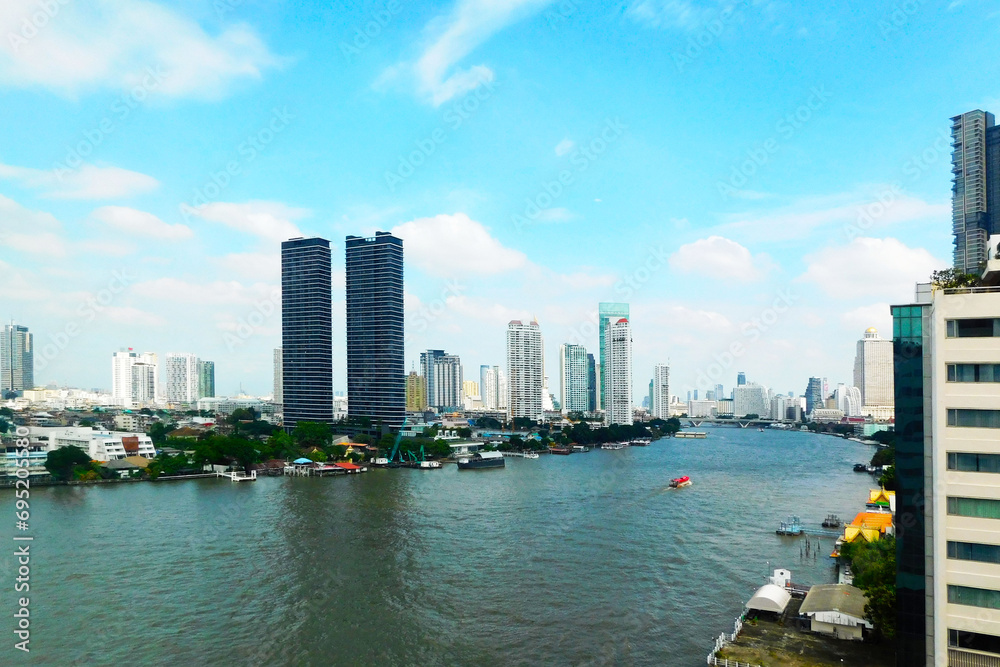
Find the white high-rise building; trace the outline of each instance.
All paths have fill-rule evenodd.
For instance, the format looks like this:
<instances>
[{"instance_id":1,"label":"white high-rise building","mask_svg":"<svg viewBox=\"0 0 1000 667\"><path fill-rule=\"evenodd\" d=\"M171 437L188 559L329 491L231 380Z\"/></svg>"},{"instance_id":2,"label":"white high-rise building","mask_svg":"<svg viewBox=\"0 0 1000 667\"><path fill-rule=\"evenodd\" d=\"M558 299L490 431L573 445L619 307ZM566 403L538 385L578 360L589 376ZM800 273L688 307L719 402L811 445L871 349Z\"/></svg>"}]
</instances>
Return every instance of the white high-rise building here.
<instances>
[{"instance_id":1,"label":"white high-rise building","mask_svg":"<svg viewBox=\"0 0 1000 667\"><path fill-rule=\"evenodd\" d=\"M842 411L845 416L862 416L862 403L860 389L854 386L849 386L839 383L834 393L834 397L836 402L836 408Z\"/></svg>"},{"instance_id":2,"label":"white high-rise building","mask_svg":"<svg viewBox=\"0 0 1000 667\"><path fill-rule=\"evenodd\" d=\"M876 328L872 327L866 330L863 339L858 341L854 369L854 385L860 389L862 405L862 414L874 416L891 411L894 401L893 370L893 344L891 339L881 339Z\"/></svg>"},{"instance_id":3,"label":"white high-rise building","mask_svg":"<svg viewBox=\"0 0 1000 667\"><path fill-rule=\"evenodd\" d=\"M3 326L0 332L0 393L11 391L17 392L34 389L33 336L26 327L12 323Z\"/></svg>"},{"instance_id":4,"label":"white high-rise building","mask_svg":"<svg viewBox=\"0 0 1000 667\"><path fill-rule=\"evenodd\" d=\"M589 404L588 395L588 362L586 349L582 345L564 344L560 346L559 357L560 371L559 386L559 392L562 414L568 414L574 412L584 413L588 411Z\"/></svg>"},{"instance_id":5,"label":"white high-rise building","mask_svg":"<svg viewBox=\"0 0 1000 667\"><path fill-rule=\"evenodd\" d=\"M507 374L497 366L493 366L497 379L497 402L496 409L506 411L509 407L509 400L510 396L509 389L509 384Z\"/></svg>"},{"instance_id":6,"label":"white high-rise building","mask_svg":"<svg viewBox=\"0 0 1000 667\"><path fill-rule=\"evenodd\" d=\"M131 369L132 374L131 385L131 396L133 405L141 406L154 402L156 398L157 369L156 365L147 363L134 363Z\"/></svg>"},{"instance_id":7,"label":"white high-rise building","mask_svg":"<svg viewBox=\"0 0 1000 667\"><path fill-rule=\"evenodd\" d=\"M283 348L275 348L273 355L273 403L281 405L283 402Z\"/></svg>"},{"instance_id":8,"label":"white high-rise building","mask_svg":"<svg viewBox=\"0 0 1000 667\"><path fill-rule=\"evenodd\" d=\"M168 353L165 360L166 386L166 397L168 402L192 404L200 398L198 394L198 359L195 355L186 353Z\"/></svg>"},{"instance_id":9,"label":"white high-rise building","mask_svg":"<svg viewBox=\"0 0 1000 667\"><path fill-rule=\"evenodd\" d=\"M767 388L752 382L735 387L733 396L734 408L734 416L738 418L754 414L763 417L771 414L771 405Z\"/></svg>"},{"instance_id":10,"label":"white high-rise building","mask_svg":"<svg viewBox=\"0 0 1000 667\"><path fill-rule=\"evenodd\" d=\"M153 398L140 399L147 402L159 400L159 390L158 361L156 353L136 353L131 348L113 353L112 362L112 398L118 404L128 408L136 407L136 395L144 397L148 396L148 374L152 373ZM144 370L140 376L146 384L136 392L133 388L133 367L136 363L151 366L149 370Z\"/></svg>"},{"instance_id":11,"label":"white high-rise building","mask_svg":"<svg viewBox=\"0 0 1000 667\"><path fill-rule=\"evenodd\" d=\"M507 412L510 419L521 417L537 420L541 419L543 412L543 397L544 375L541 331L537 321L533 321L527 324L515 320L508 323L507 338L507 362L508 370L507 379L508 391Z\"/></svg>"},{"instance_id":12,"label":"white high-rise building","mask_svg":"<svg viewBox=\"0 0 1000 667\"><path fill-rule=\"evenodd\" d=\"M605 408L605 424L633 424L632 393L632 345L630 324L628 318L610 318L607 323L604 333L606 359L605 364L605 389L607 400Z\"/></svg>"},{"instance_id":13,"label":"white high-rise building","mask_svg":"<svg viewBox=\"0 0 1000 667\"><path fill-rule=\"evenodd\" d=\"M670 386L669 382L670 372L669 364L659 363L654 366L654 371L652 383L650 413L652 417L667 420L670 416Z\"/></svg>"},{"instance_id":14,"label":"white high-rise building","mask_svg":"<svg viewBox=\"0 0 1000 667\"><path fill-rule=\"evenodd\" d=\"M497 410L499 405L498 396L498 368L494 366L482 365L480 371L480 393L484 409L491 410Z\"/></svg>"}]
</instances>

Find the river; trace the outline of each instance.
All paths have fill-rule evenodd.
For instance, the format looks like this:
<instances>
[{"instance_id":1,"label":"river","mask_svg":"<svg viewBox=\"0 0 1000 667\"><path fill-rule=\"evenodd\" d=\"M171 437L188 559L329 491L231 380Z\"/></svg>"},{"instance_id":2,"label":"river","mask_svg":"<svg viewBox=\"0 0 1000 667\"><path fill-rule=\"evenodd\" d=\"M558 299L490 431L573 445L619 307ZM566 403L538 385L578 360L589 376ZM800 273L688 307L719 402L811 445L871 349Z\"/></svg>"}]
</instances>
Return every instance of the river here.
<instances>
[{"instance_id":1,"label":"river","mask_svg":"<svg viewBox=\"0 0 1000 667\"><path fill-rule=\"evenodd\" d=\"M713 428L705 440L671 439L625 450L508 460L504 470L381 470L340 478L263 478L253 483L206 480L32 489L31 653L23 656L13 649L13 548L4 550L0 572L11 580L4 601L8 647L0 648L1 664L68 665L702 665L716 635L732 629L732 621L771 567L789 567L797 584L833 582L832 539L822 539L819 558L802 558L802 540L774 535L778 522L793 512L814 529L830 511L848 520L863 509L872 478L852 472L852 463L869 459L873 448L837 438L806 433ZM690 474L693 486L669 491L670 477ZM0 492L13 515L13 491Z\"/></svg>"}]
</instances>

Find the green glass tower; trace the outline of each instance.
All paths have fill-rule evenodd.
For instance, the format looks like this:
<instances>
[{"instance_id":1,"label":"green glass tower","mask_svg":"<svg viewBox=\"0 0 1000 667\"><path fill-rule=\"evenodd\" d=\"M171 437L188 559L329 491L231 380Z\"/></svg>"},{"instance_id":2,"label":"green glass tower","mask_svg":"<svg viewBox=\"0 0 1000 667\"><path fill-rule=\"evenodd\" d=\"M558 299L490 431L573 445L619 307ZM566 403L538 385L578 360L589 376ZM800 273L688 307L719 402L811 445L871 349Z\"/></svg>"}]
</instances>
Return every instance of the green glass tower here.
<instances>
[{"instance_id":1,"label":"green glass tower","mask_svg":"<svg viewBox=\"0 0 1000 667\"><path fill-rule=\"evenodd\" d=\"M622 318L629 319L629 303L601 302L599 306L599 329L598 333L599 343L599 358L601 370L600 379L600 407L606 410L607 402L607 392L606 376L607 362L605 344L605 331L608 321L613 318L617 319Z\"/></svg>"}]
</instances>

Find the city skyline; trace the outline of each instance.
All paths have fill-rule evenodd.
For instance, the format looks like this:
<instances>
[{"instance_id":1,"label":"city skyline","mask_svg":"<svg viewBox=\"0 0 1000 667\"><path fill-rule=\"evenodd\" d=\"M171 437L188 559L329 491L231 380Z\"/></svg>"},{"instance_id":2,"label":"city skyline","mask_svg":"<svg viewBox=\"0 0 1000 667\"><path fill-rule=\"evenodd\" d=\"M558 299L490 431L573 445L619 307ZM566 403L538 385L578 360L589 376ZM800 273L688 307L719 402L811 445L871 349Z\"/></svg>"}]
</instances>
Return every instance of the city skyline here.
<instances>
[{"instance_id":1,"label":"city skyline","mask_svg":"<svg viewBox=\"0 0 1000 667\"><path fill-rule=\"evenodd\" d=\"M475 2L397 14L372 44L355 55L341 49L370 18L363 8L346 9L338 25L271 33L264 28L278 10L248 4L223 15L162 8L183 30L177 43L242 66L212 70L214 85L202 88L189 60L174 61L168 73L160 39L119 54L99 73L4 69L9 123L27 129L9 138L0 168L2 256L11 317L32 327L39 350L36 382L107 388L106 371L92 363L128 343L147 349L196 349L216 361L221 393L270 393L270 351L279 345L277 242L300 235L333 238L385 228L407 241L406 361L428 347L448 349L475 364L502 364L503 336L469 336L467 331L500 330L508 320L537 318L547 330L546 358L555 359L563 341L596 349L595 303L622 300L633 306L636 368L650 368L666 355L689 363L675 365L673 383L681 393L735 341L747 348L722 377L739 367L780 387L802 383L787 359L796 342L809 339L808 372L831 378L850 377L853 331L889 327L888 303L908 299L913 283L952 263L950 119L975 109L996 111L996 91L981 88L994 68L985 50L992 21L975 2L897 17L886 7L803 9L792 19L751 6L688 63L685 49L712 19L714 8L631 4L621 14L583 5L556 22L544 2L477 14ZM68 6L32 42L43 64L101 32L102 7ZM541 58L525 56L520 44L541 34L548 49L587 49L608 62L592 82L571 70L554 77ZM936 69L893 67L895 49L911 43ZM424 87L410 87L421 54L445 54ZM221 36L238 21L256 48L240 53ZM334 353L336 391L346 391L345 342L337 336ZM964 34L981 67L960 67L972 53L953 53L944 35ZM722 134L702 111L740 115ZM334 243L334 286L343 287L342 241ZM453 27L461 49L435 52ZM775 70L776 49L802 67ZM865 40L871 54L846 48L850 35ZM755 68L755 79L732 74L733 63ZM344 317L342 292L332 311L339 331ZM520 121L525 108L538 109L538 123ZM760 46L776 30L791 39ZM19 54L3 51L4 64L19 63ZM594 23L609 42L593 42Z\"/></svg>"}]
</instances>

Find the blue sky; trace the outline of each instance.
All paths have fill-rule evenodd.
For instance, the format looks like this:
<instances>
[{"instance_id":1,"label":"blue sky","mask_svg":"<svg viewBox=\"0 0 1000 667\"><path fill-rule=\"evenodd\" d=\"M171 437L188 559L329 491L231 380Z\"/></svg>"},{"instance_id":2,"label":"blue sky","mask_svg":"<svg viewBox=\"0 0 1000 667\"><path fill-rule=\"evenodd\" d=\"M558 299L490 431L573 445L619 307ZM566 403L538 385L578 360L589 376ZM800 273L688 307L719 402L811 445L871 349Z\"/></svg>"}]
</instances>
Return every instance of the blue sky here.
<instances>
[{"instance_id":1,"label":"blue sky","mask_svg":"<svg viewBox=\"0 0 1000 667\"><path fill-rule=\"evenodd\" d=\"M407 265L407 367L429 346L462 355L468 379L478 379L479 364L503 364L506 321L537 316L546 338L546 371L555 392L558 344L572 341L597 350L597 302L625 300L632 304L635 390L642 395L655 362L671 360L674 394L719 382L731 388L738 370L779 391L802 392L810 374L850 383L855 343L867 326L889 329L888 303L910 301L913 283L950 263L949 117L976 108L999 111L995 44L1000 22L998 4L983 1L809 6L770 1L650 0L616 3L462 0L431 5L397 0L331 8L329 3L236 0L41 2L15 0L0 8L0 111L4 130L0 153L0 285L5 313L36 332L38 382L108 388L111 352L123 346L158 352L191 352L216 361L219 392L270 393L272 349L280 343L280 315L274 307L281 239L302 233L333 240L336 386L344 390L343 236L390 229L404 238Z\"/></svg>"}]
</instances>

